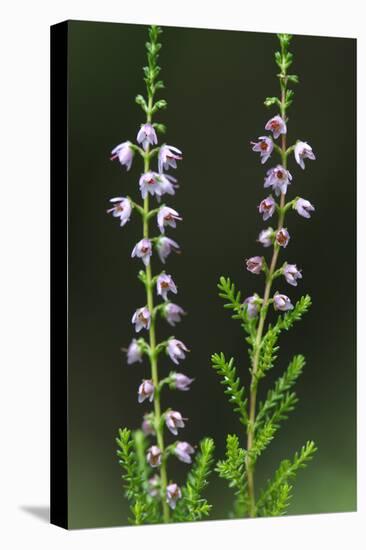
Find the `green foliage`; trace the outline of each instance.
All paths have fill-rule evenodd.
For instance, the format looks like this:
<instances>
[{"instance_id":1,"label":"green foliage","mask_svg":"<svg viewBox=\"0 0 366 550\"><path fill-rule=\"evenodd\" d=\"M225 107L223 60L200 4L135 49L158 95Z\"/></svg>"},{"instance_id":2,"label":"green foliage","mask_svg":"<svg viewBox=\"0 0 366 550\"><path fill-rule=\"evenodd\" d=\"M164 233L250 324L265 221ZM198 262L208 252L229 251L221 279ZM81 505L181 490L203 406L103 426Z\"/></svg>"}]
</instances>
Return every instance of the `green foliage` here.
<instances>
[{"instance_id":1,"label":"green foliage","mask_svg":"<svg viewBox=\"0 0 366 550\"><path fill-rule=\"evenodd\" d=\"M305 364L305 358L301 355L296 355L292 360L283 375L277 380L273 389L269 390L265 401L259 405L259 410L256 419L255 428L259 429L267 419L272 422L274 426L278 427L278 422L288 417L287 413L291 411L297 400L296 394L289 391L301 374Z\"/></svg>"},{"instance_id":2,"label":"green foliage","mask_svg":"<svg viewBox=\"0 0 366 550\"><path fill-rule=\"evenodd\" d=\"M146 496L143 488L145 480L139 468L135 442L129 429L119 429L116 441L118 446L117 455L119 458L119 463L124 471L122 478L125 483L125 493L127 498L131 503L131 508L134 518L132 522L136 524L140 524L144 522L146 515Z\"/></svg>"},{"instance_id":3,"label":"green foliage","mask_svg":"<svg viewBox=\"0 0 366 550\"><path fill-rule=\"evenodd\" d=\"M246 473L245 466L246 454L245 450L240 447L237 435L232 435L228 434L227 438L226 459L218 462L216 469L220 477L229 481L229 487L233 488L235 496L234 509L234 517L243 517L248 506L247 496Z\"/></svg>"},{"instance_id":4,"label":"green foliage","mask_svg":"<svg viewBox=\"0 0 366 550\"><path fill-rule=\"evenodd\" d=\"M212 507L202 495L205 488L208 484L208 478L211 472L213 462L214 442L211 438L206 438L200 442L200 449L195 458L194 464L189 472L186 485L182 489L182 498L178 503L173 515L173 519L177 521L196 521L208 516Z\"/></svg>"},{"instance_id":5,"label":"green foliage","mask_svg":"<svg viewBox=\"0 0 366 550\"><path fill-rule=\"evenodd\" d=\"M291 490L291 486L287 483L290 479L294 478L299 470L305 467L312 458L317 449L313 441L308 441L301 449L300 451L295 453L292 461L287 459L283 460L275 473L273 480L268 481L266 489L261 494L257 503L257 509L260 516L275 516L283 513L288 505Z\"/></svg>"},{"instance_id":6,"label":"green foliage","mask_svg":"<svg viewBox=\"0 0 366 550\"><path fill-rule=\"evenodd\" d=\"M224 393L228 395L230 403L234 406L234 411L238 413L240 422L244 425L246 425L248 420L247 411L247 400L244 396L245 390L240 384L240 380L236 375L236 369L234 366L234 359L232 358L227 362L224 355L222 352L221 354L213 354L211 358L213 368L224 378L221 382L226 388Z\"/></svg>"},{"instance_id":7,"label":"green foliage","mask_svg":"<svg viewBox=\"0 0 366 550\"><path fill-rule=\"evenodd\" d=\"M241 321L241 326L248 335L247 341L250 345L254 344L255 335L257 320L254 318L250 319L247 313L247 309L241 301L241 292L235 290L235 284L231 282L230 278L221 276L218 285L219 293L219 297L223 298L226 302L224 308L233 310L232 318L237 319Z\"/></svg>"}]
</instances>

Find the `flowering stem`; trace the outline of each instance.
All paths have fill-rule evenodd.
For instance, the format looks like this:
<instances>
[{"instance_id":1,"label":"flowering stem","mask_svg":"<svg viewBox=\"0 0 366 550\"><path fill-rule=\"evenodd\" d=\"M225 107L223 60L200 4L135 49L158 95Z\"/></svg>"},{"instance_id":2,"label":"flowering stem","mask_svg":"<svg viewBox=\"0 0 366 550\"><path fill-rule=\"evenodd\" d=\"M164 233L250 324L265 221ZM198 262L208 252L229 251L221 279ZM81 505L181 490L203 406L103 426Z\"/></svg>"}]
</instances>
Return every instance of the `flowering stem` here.
<instances>
[{"instance_id":1,"label":"flowering stem","mask_svg":"<svg viewBox=\"0 0 366 550\"><path fill-rule=\"evenodd\" d=\"M162 462L160 467L161 487L163 497L162 498L163 518L165 523L168 523L170 519L169 507L165 497L167 485L167 479L166 462L164 450L165 448L162 423L159 387L159 382L156 343L154 307L151 264L150 263L145 267L146 279L146 283L147 305L151 315L151 321L149 331L151 375L155 389L154 396L155 427L158 446L162 453ZM144 200L143 233L144 238L149 239L149 194ZM144 160L144 172L147 173L150 169L150 157L148 148ZM147 121L151 122L151 115L152 97L150 94L148 105Z\"/></svg>"},{"instance_id":2,"label":"flowering stem","mask_svg":"<svg viewBox=\"0 0 366 550\"><path fill-rule=\"evenodd\" d=\"M271 290L279 254L280 247L275 241L269 269L266 275L266 280L255 341L253 348L254 353L252 362L250 400L249 401L249 419L247 427L247 447L246 468L248 488L249 508L249 513L250 517L256 517L255 487L254 482L254 467L250 456L250 452L253 448L255 423L256 417L256 407L258 383L257 376L258 367L263 334L270 298ZM286 68L279 74L281 90L281 100L280 107L282 120L286 121L286 89L287 83ZM285 212L285 193L281 193L277 231L281 230L284 226ZM287 170L287 155L286 134L282 134L282 138L281 147L278 152L280 153L283 168ZM281 41L281 53L283 58L285 54L284 44Z\"/></svg>"}]
</instances>

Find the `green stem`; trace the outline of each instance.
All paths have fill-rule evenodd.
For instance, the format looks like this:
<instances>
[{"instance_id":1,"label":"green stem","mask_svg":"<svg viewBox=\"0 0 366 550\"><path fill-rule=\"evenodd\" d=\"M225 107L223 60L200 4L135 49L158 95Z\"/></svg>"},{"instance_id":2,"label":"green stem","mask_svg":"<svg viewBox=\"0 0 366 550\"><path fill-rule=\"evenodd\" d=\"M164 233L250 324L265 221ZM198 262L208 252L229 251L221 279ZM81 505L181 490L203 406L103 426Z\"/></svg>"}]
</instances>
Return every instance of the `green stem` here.
<instances>
[{"instance_id":1,"label":"green stem","mask_svg":"<svg viewBox=\"0 0 366 550\"><path fill-rule=\"evenodd\" d=\"M168 504L166 501L167 475L164 438L163 431L159 386L158 366L156 348L155 316L153 315L154 307L151 264L150 263L145 267L146 279L146 283L147 305L151 316L151 320L149 332L151 375L155 390L154 395L154 404L155 424L157 443L162 453L162 463L160 467L160 471L162 494L162 500L163 518L165 523L170 522L170 513ZM149 194L144 200L143 231L143 237L149 240ZM150 157L148 148L144 161L144 173L150 171ZM147 122L151 122L151 114L152 98L150 95L147 117Z\"/></svg>"},{"instance_id":2,"label":"green stem","mask_svg":"<svg viewBox=\"0 0 366 550\"><path fill-rule=\"evenodd\" d=\"M256 417L256 409L258 382L256 378L258 367L263 334L268 308L272 286L274 273L276 269L280 247L275 243L269 269L267 273L263 298L253 351L251 386L249 405L249 418L247 430L247 449L246 468L248 489L249 511L249 517L256 517L255 485L254 482L254 467L250 458L250 451L253 447L254 439L254 429ZM281 95L281 116L286 122L286 102L285 104L287 76L280 77ZM284 227L285 212L285 194L281 192L279 215L277 228L277 232ZM283 167L287 169L286 138L286 134L282 134L282 139L280 153ZM284 49L281 44L282 54L284 56Z\"/></svg>"}]
</instances>

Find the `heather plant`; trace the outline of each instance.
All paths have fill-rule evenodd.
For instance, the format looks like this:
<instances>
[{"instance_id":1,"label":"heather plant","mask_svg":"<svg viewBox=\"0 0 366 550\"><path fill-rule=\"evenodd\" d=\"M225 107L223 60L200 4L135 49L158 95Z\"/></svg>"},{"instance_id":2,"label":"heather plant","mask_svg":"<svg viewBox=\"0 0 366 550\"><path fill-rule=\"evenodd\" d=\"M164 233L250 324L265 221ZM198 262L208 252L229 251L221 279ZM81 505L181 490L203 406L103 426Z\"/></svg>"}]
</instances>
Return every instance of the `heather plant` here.
<instances>
[{"instance_id":1,"label":"heather plant","mask_svg":"<svg viewBox=\"0 0 366 550\"><path fill-rule=\"evenodd\" d=\"M145 294L141 306L133 313L132 322L139 337L132 340L127 350L127 361L128 365L148 363L148 371L137 390L137 401L141 404L151 403L152 410L144 414L141 429L133 430L126 428L120 429L116 439L118 447L117 453L122 470L126 496L129 501L132 514L130 521L135 524L198 520L208 515L211 506L202 495L211 469L214 444L212 439L206 438L199 445L198 451L189 442L177 440L168 443L167 435L178 436L178 432L184 428L187 420L182 413L169 406L163 407L163 394L170 390L188 391L194 379L174 370L165 374L161 359L165 354L176 366L185 359L188 349L185 344L174 336L159 342L157 336L157 327L159 319L174 327L186 312L169 298L179 292L172 275L163 270L152 271L152 261L157 259L164 265L171 253L181 251L178 243L166 235L166 229L175 227L183 219L176 210L161 202L165 195L176 195L177 179L166 172L170 169L177 169L177 161L182 161L182 152L174 146L158 143L158 135L166 132L165 125L153 121L154 116L168 105L164 99L155 100L155 95L165 86L159 78L160 68L157 63L161 46L158 40L162 29L151 25L147 44L147 64L143 69L147 97L138 94L136 101L146 117L137 134L136 143L127 140L113 148L111 156L129 171L136 155L142 160L143 171L139 180L139 190L143 202L129 196L110 198L111 206L108 213L119 220L122 227L129 221L133 211L142 219L142 238L133 248L131 256L142 262L143 267L137 275ZM185 485L181 487L169 476L168 463L172 457L190 466ZM158 202L152 209L150 202L153 198ZM158 165L155 170L152 165L154 161Z\"/></svg>"},{"instance_id":2,"label":"heather plant","mask_svg":"<svg viewBox=\"0 0 366 550\"><path fill-rule=\"evenodd\" d=\"M308 220L315 209L309 201L298 196L288 200L288 189L294 187L292 176L288 169L288 162L292 156L301 169L305 169L305 159L315 160L315 156L309 143L299 140L288 147L287 140L288 120L287 111L293 101L294 92L289 85L298 83L298 75L287 73L294 57L289 50L291 35L279 34L280 50L275 53L275 61L279 70L280 97L266 97L264 104L268 107L275 107L277 114L266 123L265 128L268 134L251 143L253 151L258 153L263 165L276 154L280 161L267 171L264 180L264 188L270 188L272 193L259 203L259 213L265 221L277 216L276 228L268 227L259 232L258 243L270 251L268 260L262 254L246 259L246 268L251 274L264 277L264 290L260 293L255 293L242 301L240 292L230 278L221 277L218 285L219 295L225 302L224 307L232 311L232 317L240 322L249 348L249 367L250 379L248 392L242 384L233 358L227 359L223 353L217 353L212 356L212 366L221 377L227 395L243 427L243 434L228 434L227 439L226 457L217 464L217 473L228 481L235 494L233 512L234 517L276 516L284 514L288 508L292 490L292 483L298 472L313 456L316 449L314 442L309 441L289 460L283 460L265 487L259 492L255 489L255 473L258 460L275 436L282 422L294 408L297 398L293 388L305 365L305 358L301 355L294 356L287 368L258 405L257 400L260 384L275 364L279 350L278 340L282 332L287 331L307 312L311 304L310 295L303 296L293 305L290 298L281 291L273 289L274 284L297 286L303 274L296 264L280 262L280 252L290 244L290 233L285 223L285 217L293 212ZM268 317L270 309L274 310L274 321L270 323Z\"/></svg>"}]
</instances>

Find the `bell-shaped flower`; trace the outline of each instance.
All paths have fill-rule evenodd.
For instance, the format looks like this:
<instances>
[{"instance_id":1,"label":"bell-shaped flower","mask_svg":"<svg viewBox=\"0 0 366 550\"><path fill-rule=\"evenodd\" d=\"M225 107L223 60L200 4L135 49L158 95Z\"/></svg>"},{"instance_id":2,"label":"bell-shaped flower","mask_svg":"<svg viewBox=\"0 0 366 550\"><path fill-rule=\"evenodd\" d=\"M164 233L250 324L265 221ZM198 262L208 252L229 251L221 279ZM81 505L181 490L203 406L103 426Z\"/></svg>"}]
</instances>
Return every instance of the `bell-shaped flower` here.
<instances>
[{"instance_id":1,"label":"bell-shaped flower","mask_svg":"<svg viewBox=\"0 0 366 550\"><path fill-rule=\"evenodd\" d=\"M187 442L177 442L177 443L174 449L174 453L179 460L185 463L190 464L192 463L191 455L195 452L193 447Z\"/></svg>"},{"instance_id":2,"label":"bell-shaped flower","mask_svg":"<svg viewBox=\"0 0 366 550\"><path fill-rule=\"evenodd\" d=\"M127 350L127 362L128 364L132 364L136 362L142 362L143 353L141 347L136 339L133 339L129 346Z\"/></svg>"},{"instance_id":3,"label":"bell-shaped flower","mask_svg":"<svg viewBox=\"0 0 366 550\"><path fill-rule=\"evenodd\" d=\"M249 318L253 318L257 316L259 312L259 306L257 298L254 294L253 296L247 297L244 302L244 305L246 308L247 313Z\"/></svg>"},{"instance_id":4,"label":"bell-shaped flower","mask_svg":"<svg viewBox=\"0 0 366 550\"><path fill-rule=\"evenodd\" d=\"M264 184L264 188L271 187L278 197L281 193L286 194L287 190L287 186L291 184L292 177L289 171L282 166L278 164L277 166L268 170L265 179Z\"/></svg>"},{"instance_id":5,"label":"bell-shaped flower","mask_svg":"<svg viewBox=\"0 0 366 550\"><path fill-rule=\"evenodd\" d=\"M176 227L176 220L182 221L182 219L179 215L179 213L170 207L162 206L159 210L157 216L157 220L158 226L161 232L161 233L165 233L165 226L170 226L174 228Z\"/></svg>"},{"instance_id":6,"label":"bell-shaped flower","mask_svg":"<svg viewBox=\"0 0 366 550\"><path fill-rule=\"evenodd\" d=\"M155 468L160 466L162 462L162 453L161 449L157 446L154 445L149 448L146 456L147 460L151 467Z\"/></svg>"},{"instance_id":7,"label":"bell-shaped flower","mask_svg":"<svg viewBox=\"0 0 366 550\"><path fill-rule=\"evenodd\" d=\"M195 380L190 378L189 377L181 373L175 373L172 377L175 388L181 391L188 391L190 388L191 383Z\"/></svg>"},{"instance_id":8,"label":"bell-shaped flower","mask_svg":"<svg viewBox=\"0 0 366 550\"><path fill-rule=\"evenodd\" d=\"M274 145L272 139L266 136L262 136L258 138L258 142L251 142L252 146L253 144L252 150L260 153L261 163L264 164L270 157L273 150Z\"/></svg>"},{"instance_id":9,"label":"bell-shaped flower","mask_svg":"<svg viewBox=\"0 0 366 550\"><path fill-rule=\"evenodd\" d=\"M141 427L141 428L143 432L146 436L150 435L154 435L156 434L151 414L147 414L143 416L143 421Z\"/></svg>"},{"instance_id":10,"label":"bell-shaped flower","mask_svg":"<svg viewBox=\"0 0 366 550\"><path fill-rule=\"evenodd\" d=\"M297 199L295 204L294 207L298 214L305 218L309 219L311 216L311 212L315 211L315 209L313 205L307 200L302 198L298 198L300 199Z\"/></svg>"},{"instance_id":11,"label":"bell-shaped flower","mask_svg":"<svg viewBox=\"0 0 366 550\"><path fill-rule=\"evenodd\" d=\"M148 485L147 489L148 493L151 497L155 497L159 496L161 483L159 475L155 475L149 479L147 483Z\"/></svg>"},{"instance_id":12,"label":"bell-shaped flower","mask_svg":"<svg viewBox=\"0 0 366 550\"><path fill-rule=\"evenodd\" d=\"M268 219L272 216L275 211L276 207L276 203L272 196L268 196L268 197L262 200L258 207L259 211L259 213L263 215L263 221L269 220Z\"/></svg>"},{"instance_id":13,"label":"bell-shaped flower","mask_svg":"<svg viewBox=\"0 0 366 550\"><path fill-rule=\"evenodd\" d=\"M263 268L263 257L257 256L250 258L246 260L246 264L247 270L254 274L260 274Z\"/></svg>"},{"instance_id":14,"label":"bell-shaped flower","mask_svg":"<svg viewBox=\"0 0 366 550\"><path fill-rule=\"evenodd\" d=\"M138 389L138 402L141 403L145 401L145 399L149 399L150 402L152 402L154 397L154 385L152 380L143 380Z\"/></svg>"},{"instance_id":15,"label":"bell-shaped flower","mask_svg":"<svg viewBox=\"0 0 366 550\"><path fill-rule=\"evenodd\" d=\"M154 172L150 171L141 175L139 181L139 185L142 197L144 200L148 194L155 195L159 198L163 193L163 189L161 184L161 180L160 175Z\"/></svg>"},{"instance_id":16,"label":"bell-shaped flower","mask_svg":"<svg viewBox=\"0 0 366 550\"><path fill-rule=\"evenodd\" d=\"M172 293L177 294L177 288L171 276L165 273L163 273L158 276L157 281L157 294L161 296L164 300L167 300L167 294L170 290Z\"/></svg>"},{"instance_id":17,"label":"bell-shaped flower","mask_svg":"<svg viewBox=\"0 0 366 550\"><path fill-rule=\"evenodd\" d=\"M288 232L286 228L282 228L276 232L275 240L278 245L284 248L286 248L289 242L290 238L289 232Z\"/></svg>"},{"instance_id":18,"label":"bell-shaped flower","mask_svg":"<svg viewBox=\"0 0 366 550\"><path fill-rule=\"evenodd\" d=\"M172 338L168 341L168 342L166 350L168 354L172 360L175 364L179 364L179 360L182 360L186 358L185 352L186 352L190 351L188 349L182 341Z\"/></svg>"},{"instance_id":19,"label":"bell-shaped flower","mask_svg":"<svg viewBox=\"0 0 366 550\"><path fill-rule=\"evenodd\" d=\"M146 151L150 144L151 145L156 145L157 143L157 136L154 128L150 123L146 123L142 125L141 125L140 129L137 135L137 142L142 145L143 149Z\"/></svg>"},{"instance_id":20,"label":"bell-shaped flower","mask_svg":"<svg viewBox=\"0 0 366 550\"><path fill-rule=\"evenodd\" d=\"M286 280L289 284L293 286L297 286L297 279L301 279L302 277L301 271L296 268L298 267L294 264L286 264L286 265L283 270L283 274Z\"/></svg>"},{"instance_id":21,"label":"bell-shaped flower","mask_svg":"<svg viewBox=\"0 0 366 550\"><path fill-rule=\"evenodd\" d=\"M268 247L272 245L273 243L274 235L274 231L272 227L267 228L261 231L258 237L258 242L264 246L264 247Z\"/></svg>"},{"instance_id":22,"label":"bell-shaped flower","mask_svg":"<svg viewBox=\"0 0 366 550\"><path fill-rule=\"evenodd\" d=\"M185 426L184 420L188 420L183 418L180 412L176 411L168 411L165 416L165 419L166 425L169 430L173 435L177 435L178 433L178 429L186 427Z\"/></svg>"},{"instance_id":23,"label":"bell-shaped flower","mask_svg":"<svg viewBox=\"0 0 366 550\"><path fill-rule=\"evenodd\" d=\"M152 254L152 245L150 240L145 238L144 238L135 245L131 254L131 257L136 257L141 258L145 266L147 266L150 262L150 258Z\"/></svg>"},{"instance_id":24,"label":"bell-shaped flower","mask_svg":"<svg viewBox=\"0 0 366 550\"><path fill-rule=\"evenodd\" d=\"M119 218L121 227L125 225L130 219L131 214L132 210L132 206L130 200L125 197L116 197L109 200L113 203L113 207L107 210L107 214L111 213L113 217Z\"/></svg>"},{"instance_id":25,"label":"bell-shaped flower","mask_svg":"<svg viewBox=\"0 0 366 550\"><path fill-rule=\"evenodd\" d=\"M151 320L151 316L148 308L147 309L147 306L137 309L132 318L132 323L135 324L135 328L136 332L140 332L143 328L148 330L150 327Z\"/></svg>"},{"instance_id":26,"label":"bell-shaped flower","mask_svg":"<svg viewBox=\"0 0 366 550\"><path fill-rule=\"evenodd\" d=\"M131 142L127 141L116 146L111 152L111 160L118 158L120 164L126 166L126 170L129 171L131 167L133 159L134 153L133 149L131 147Z\"/></svg>"},{"instance_id":27,"label":"bell-shaped flower","mask_svg":"<svg viewBox=\"0 0 366 550\"><path fill-rule=\"evenodd\" d=\"M175 195L175 190L178 186L177 183L177 179L170 175L161 173L160 175L159 173L159 182L161 193L160 195L167 194L171 195ZM160 196L157 196L158 200L160 200Z\"/></svg>"},{"instance_id":28,"label":"bell-shaped flower","mask_svg":"<svg viewBox=\"0 0 366 550\"><path fill-rule=\"evenodd\" d=\"M181 489L180 488L176 483L172 483L167 486L166 491L166 502L169 504L170 508L174 510L176 508L176 504L178 500L182 497Z\"/></svg>"},{"instance_id":29,"label":"bell-shaped flower","mask_svg":"<svg viewBox=\"0 0 366 550\"><path fill-rule=\"evenodd\" d=\"M312 147L306 142L298 141L295 146L294 153L295 159L302 169L305 169L305 165L304 160L306 158L313 160L317 159L316 158L315 155L312 150Z\"/></svg>"},{"instance_id":30,"label":"bell-shaped flower","mask_svg":"<svg viewBox=\"0 0 366 550\"><path fill-rule=\"evenodd\" d=\"M169 254L174 251L174 252L178 253L180 252L180 248L177 242L167 237L163 236L158 239L156 246L160 260L165 264L165 261Z\"/></svg>"},{"instance_id":31,"label":"bell-shaped flower","mask_svg":"<svg viewBox=\"0 0 366 550\"><path fill-rule=\"evenodd\" d=\"M171 168L177 168L176 160L182 160L182 151L175 147L165 144L164 144L159 148L158 161L159 171L160 173Z\"/></svg>"},{"instance_id":32,"label":"bell-shaped flower","mask_svg":"<svg viewBox=\"0 0 366 550\"><path fill-rule=\"evenodd\" d=\"M289 297L283 294L276 292L273 298L273 301L274 309L280 311L285 311L292 310L294 307L291 302Z\"/></svg>"},{"instance_id":33,"label":"bell-shaped flower","mask_svg":"<svg viewBox=\"0 0 366 550\"><path fill-rule=\"evenodd\" d=\"M164 314L167 321L171 326L175 326L176 323L181 321L181 315L185 315L185 311L179 306L173 303L167 303L164 309Z\"/></svg>"},{"instance_id":34,"label":"bell-shaped flower","mask_svg":"<svg viewBox=\"0 0 366 550\"><path fill-rule=\"evenodd\" d=\"M282 118L281 116L277 115L272 118L266 123L265 128L268 131L272 131L274 139L276 139L282 134L286 134L287 130L286 123Z\"/></svg>"}]
</instances>

